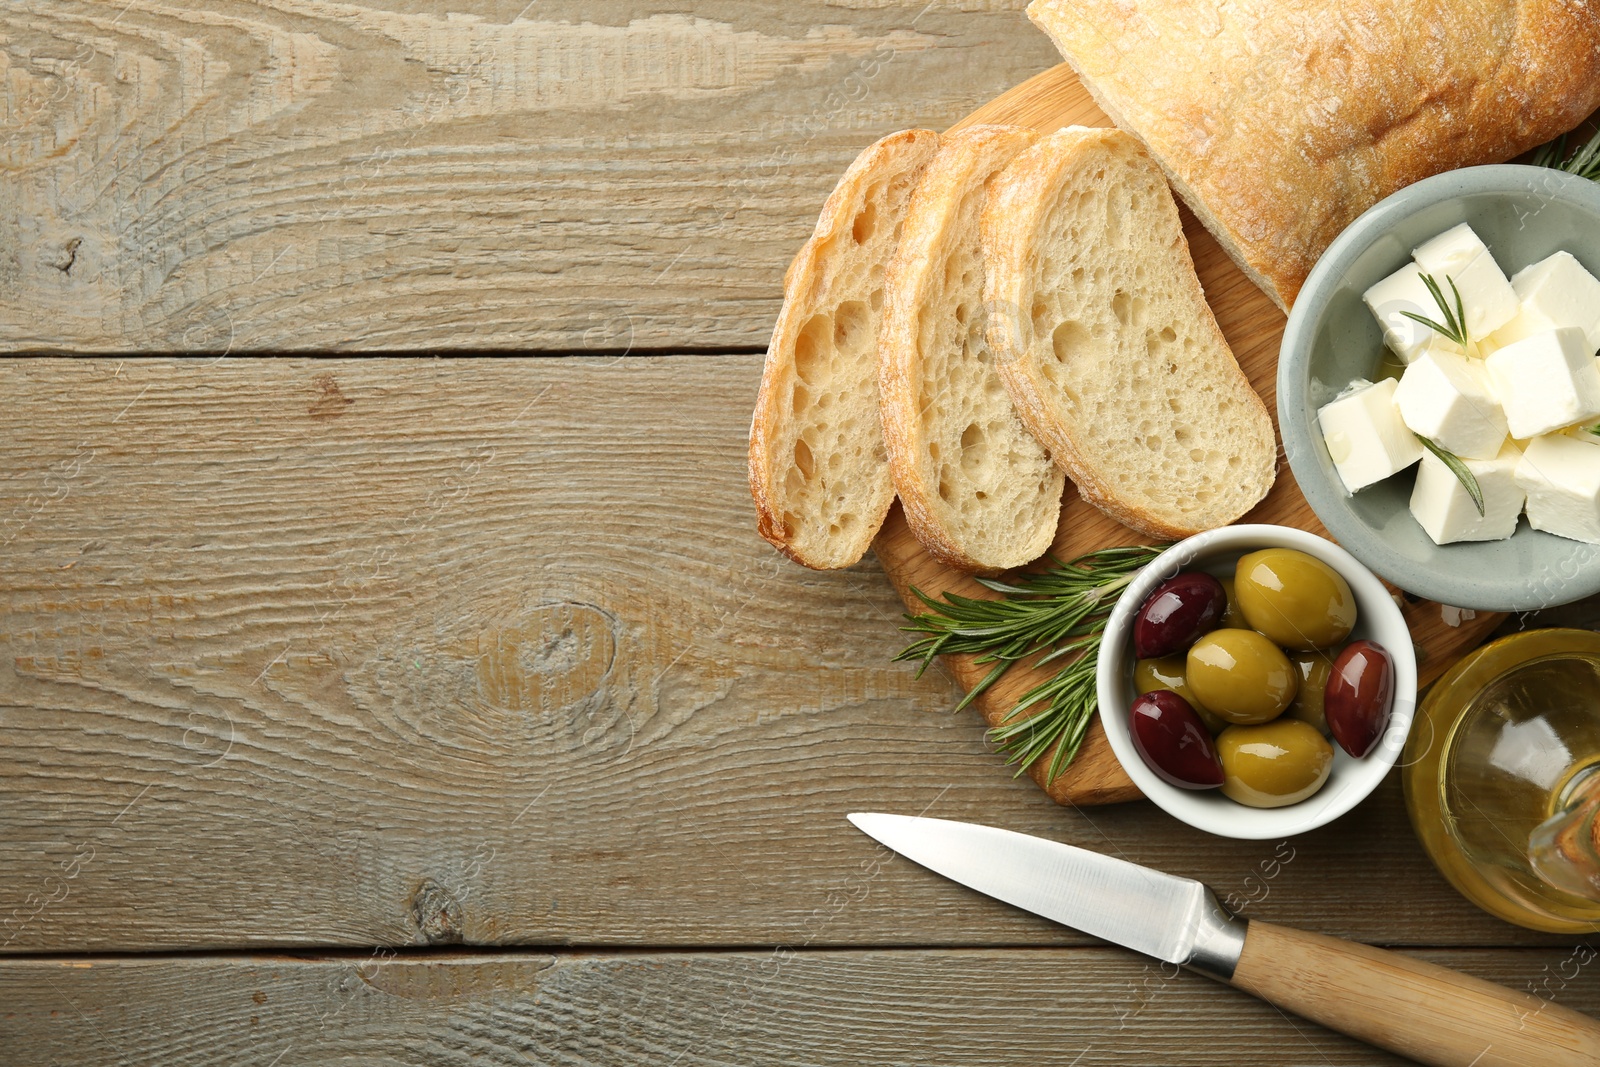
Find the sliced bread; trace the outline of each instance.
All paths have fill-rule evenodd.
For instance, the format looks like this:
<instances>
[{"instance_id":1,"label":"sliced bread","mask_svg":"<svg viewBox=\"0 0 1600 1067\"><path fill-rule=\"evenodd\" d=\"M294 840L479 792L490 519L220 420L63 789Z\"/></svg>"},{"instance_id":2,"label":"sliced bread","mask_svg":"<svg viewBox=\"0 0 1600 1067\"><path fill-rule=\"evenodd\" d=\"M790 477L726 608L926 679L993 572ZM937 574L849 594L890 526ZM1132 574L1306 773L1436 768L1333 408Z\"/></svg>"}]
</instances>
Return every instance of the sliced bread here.
<instances>
[{"instance_id":1,"label":"sliced bread","mask_svg":"<svg viewBox=\"0 0 1600 1067\"><path fill-rule=\"evenodd\" d=\"M911 529L929 553L946 564L970 570L991 572L1028 563L1047 551L1056 531L1065 477L1019 418L992 364L983 311L983 264L979 226L987 181L1037 138L1033 130L1016 126L978 125L945 137L913 194L897 249L887 268L884 320L879 332L879 384L883 429L894 483Z\"/></svg>"},{"instance_id":2,"label":"sliced bread","mask_svg":"<svg viewBox=\"0 0 1600 1067\"><path fill-rule=\"evenodd\" d=\"M1134 137L1117 130L1067 126L1022 153L992 183L982 221L989 331L998 370L1023 420L1091 502L1124 524L1157 538L1177 538L1233 522L1261 500L1274 481L1277 454L1273 426L1265 407L1242 373L1205 300L1182 230L1176 204L1160 169Z\"/></svg>"},{"instance_id":3,"label":"sliced bread","mask_svg":"<svg viewBox=\"0 0 1600 1067\"><path fill-rule=\"evenodd\" d=\"M860 560L882 523L894 496L880 425L877 380L877 346L887 262L894 249L913 188L938 146L938 134L927 130L907 130L887 136L867 148L846 171L826 201L811 238L802 247L786 274L784 299L768 350L750 436L749 477L761 536L799 563L818 569L845 567Z\"/></svg>"}]
</instances>

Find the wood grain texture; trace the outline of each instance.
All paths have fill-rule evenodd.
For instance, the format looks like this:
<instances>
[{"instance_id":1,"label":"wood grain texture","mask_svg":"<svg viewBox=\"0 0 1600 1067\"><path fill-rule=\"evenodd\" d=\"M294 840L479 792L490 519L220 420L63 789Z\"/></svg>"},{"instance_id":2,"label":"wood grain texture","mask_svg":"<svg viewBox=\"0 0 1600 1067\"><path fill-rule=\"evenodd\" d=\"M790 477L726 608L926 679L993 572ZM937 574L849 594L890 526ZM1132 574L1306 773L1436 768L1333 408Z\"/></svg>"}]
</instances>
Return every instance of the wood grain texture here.
<instances>
[{"instance_id":1,"label":"wood grain texture","mask_svg":"<svg viewBox=\"0 0 1600 1067\"><path fill-rule=\"evenodd\" d=\"M1422 856L1407 824L1396 779L1336 824L1286 844L1214 840L1141 803L1102 809L1061 808L1002 768L946 678L889 661L902 645L896 596L874 564L824 575L790 564L757 538L744 475L746 427L759 356L649 359L37 361L0 362L0 740L0 939L9 953L287 945L552 944L626 945L1081 944L1085 938L886 857L843 819L852 810L883 810L989 822L1098 849L1207 882L1252 916L1385 944L1562 944L1491 920L1457 897Z\"/></svg>"},{"instance_id":2,"label":"wood grain texture","mask_svg":"<svg viewBox=\"0 0 1600 1067\"><path fill-rule=\"evenodd\" d=\"M184 351L517 349L596 350L764 345L780 300L782 272L839 172L864 145L897 128L944 125L1056 59L1053 47L1023 16L1023 0L898 4L864 0L810 0L785 4L620 2L464 0L447 5L371 0L127 0L7 0L0 24L0 347L6 350Z\"/></svg>"},{"instance_id":3,"label":"wood grain texture","mask_svg":"<svg viewBox=\"0 0 1600 1067\"><path fill-rule=\"evenodd\" d=\"M1283 1009L1433 1067L1591 1067L1600 1061L1600 1023L1565 1005L1550 1002L1526 989L1515 989L1399 954L1258 921L1250 925L1232 983Z\"/></svg>"},{"instance_id":4,"label":"wood grain texture","mask_svg":"<svg viewBox=\"0 0 1600 1067\"><path fill-rule=\"evenodd\" d=\"M1185 235L1210 306L1242 369L1266 404L1276 430L1276 372L1285 316L1233 263L1213 237L1180 205ZM1064 63L1027 81L966 117L956 128L977 122L1018 123L1047 132L1068 124L1111 125ZM1046 774L1054 750L1043 754L1027 771L1058 803L1101 804L1135 799L1141 794L1121 768L1097 718L1092 725L1072 766L1052 781ZM913 586L932 597L944 592L981 597L994 597L964 573L939 563L922 548L897 510L880 533L874 549L909 609L924 610L912 591ZM1505 617L1501 614L1465 612L1422 601L1408 604L1404 611L1415 642L1420 680L1425 685L1478 643ZM1080 498L1068 485L1052 553L1065 560L1100 547L1150 542ZM1239 521L1277 523L1328 535L1296 485L1280 446L1277 480L1266 498ZM973 703L989 726L1000 724L1021 696L1044 678L1043 673L1016 669ZM951 656L946 665L963 688L970 688L989 673L966 656Z\"/></svg>"},{"instance_id":5,"label":"wood grain texture","mask_svg":"<svg viewBox=\"0 0 1600 1067\"><path fill-rule=\"evenodd\" d=\"M257 1067L362 1063L591 1065L648 1063L905 1065L909 1063L1033 1067L1041 1062L1090 1067L1159 1064L1229 1067L1248 1064L1386 1067L1409 1062L1286 1015L1235 990L1113 948L1075 949L690 953L666 955L547 956L512 954L290 958L77 959L0 963L0 1030L9 1067L78 1063L187 1067L226 1063ZM1520 988L1562 971L1573 976L1549 985L1544 995L1558 1006L1600 1011L1600 967L1577 963L1567 950L1425 951L1420 958Z\"/></svg>"}]
</instances>

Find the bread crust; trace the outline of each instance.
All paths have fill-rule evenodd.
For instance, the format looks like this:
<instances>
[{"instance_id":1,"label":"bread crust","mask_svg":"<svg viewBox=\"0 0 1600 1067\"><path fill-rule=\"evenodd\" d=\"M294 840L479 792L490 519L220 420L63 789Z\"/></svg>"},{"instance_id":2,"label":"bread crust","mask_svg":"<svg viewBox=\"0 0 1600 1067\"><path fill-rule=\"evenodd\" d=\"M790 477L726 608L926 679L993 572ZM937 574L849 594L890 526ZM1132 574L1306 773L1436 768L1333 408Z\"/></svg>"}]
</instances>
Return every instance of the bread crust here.
<instances>
[{"instance_id":1,"label":"bread crust","mask_svg":"<svg viewBox=\"0 0 1600 1067\"><path fill-rule=\"evenodd\" d=\"M1123 524L1157 538L1176 539L1233 521L1263 499L1274 480L1277 451L1270 415L1236 362L1204 298L1173 201L1153 164L1131 135L1111 128L1067 127L1036 143L993 180L983 219L984 246L988 261L986 296L991 343L997 354L996 365L1021 417L1071 477L1081 496ZM1114 483L1095 449L1083 442L1083 427L1059 416L1055 395L1060 387L1040 372L1041 350L1048 342L1036 337L1032 317L1021 310L1035 305L1034 251L1044 238L1049 216L1072 177L1077 160L1098 150L1150 168L1162 193L1157 209L1169 214L1161 228L1172 237L1165 254L1174 258L1182 299L1194 308L1193 328L1201 333L1199 344L1228 355L1215 363L1212 386L1242 407L1251 440L1238 440L1236 453L1246 461L1239 473L1243 491L1237 505L1198 525L1136 502L1134 487Z\"/></svg>"},{"instance_id":2,"label":"bread crust","mask_svg":"<svg viewBox=\"0 0 1600 1067\"><path fill-rule=\"evenodd\" d=\"M1465 166L1505 161L1575 126L1600 106L1600 3L1591 0L1226 0L1032 0L1027 14L1047 33L1111 120L1144 142L1177 191L1238 264L1285 311L1291 306L1311 267L1337 234L1369 207L1396 190L1430 175Z\"/></svg>"},{"instance_id":3,"label":"bread crust","mask_svg":"<svg viewBox=\"0 0 1600 1067\"><path fill-rule=\"evenodd\" d=\"M1030 562L1047 550L1055 533L1064 478L1052 467L1052 486L1045 491L1049 512L1035 517L1033 534L1021 547L977 542L956 529L951 504L939 499L937 466L930 453L930 421L938 416L923 409L927 389L950 386L950 382L926 382L926 316L955 316L944 274L948 257L959 247L968 197L981 195L988 179L1036 139L1036 132L1021 126L977 125L946 136L914 192L899 243L887 271L884 316L879 335L879 382L883 432L894 484L912 532L931 556L950 566L988 574ZM1049 464L1042 447L1013 415L1014 448L1032 449L1036 463ZM971 292L973 312L980 315L983 297L981 274ZM950 355L976 359L963 348ZM971 239L976 243L976 218L971 218ZM981 265L981 249L974 247L975 257Z\"/></svg>"},{"instance_id":4,"label":"bread crust","mask_svg":"<svg viewBox=\"0 0 1600 1067\"><path fill-rule=\"evenodd\" d=\"M887 514L895 496L876 418L860 430L860 443L879 456L859 483L844 489L861 504L862 520L849 537L820 535L814 530L796 529L784 516L801 502L789 500L784 481L795 462L792 453L780 455L795 426L791 400L797 375L796 346L803 325L821 308L834 306L849 295L836 292L843 245L847 244L867 193L874 184L901 181L913 183L938 148L938 134L931 130L913 129L890 134L866 148L846 170L824 203L812 235L800 248L784 276L784 299L770 340L752 421L748 457L749 482L760 535L792 560L815 569L835 569L860 561ZM866 386L876 393L876 352L871 350L865 374ZM885 260L893 247L892 239L882 255ZM898 227L899 217L881 223Z\"/></svg>"}]
</instances>

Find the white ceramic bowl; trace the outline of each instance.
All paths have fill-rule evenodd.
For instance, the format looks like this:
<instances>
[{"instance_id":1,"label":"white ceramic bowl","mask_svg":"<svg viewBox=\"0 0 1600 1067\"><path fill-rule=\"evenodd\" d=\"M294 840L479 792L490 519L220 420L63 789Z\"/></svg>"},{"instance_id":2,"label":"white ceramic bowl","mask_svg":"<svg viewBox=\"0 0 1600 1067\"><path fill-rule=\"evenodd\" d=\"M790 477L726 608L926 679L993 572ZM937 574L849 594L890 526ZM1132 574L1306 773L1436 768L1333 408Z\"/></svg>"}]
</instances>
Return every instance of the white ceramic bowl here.
<instances>
[{"instance_id":1,"label":"white ceramic bowl","mask_svg":"<svg viewBox=\"0 0 1600 1067\"><path fill-rule=\"evenodd\" d=\"M1413 718L1417 687L1414 647L1403 614L1383 584L1349 553L1324 538L1294 528L1262 524L1229 526L1192 536L1162 553L1130 583L1109 616L1097 665L1098 698L1102 725L1123 768L1148 799L1184 823L1220 836L1255 840L1283 838L1320 827L1350 810L1375 789L1398 758ZM1148 768L1132 742L1128 712L1134 698L1131 632L1135 613L1157 586L1180 571L1196 569L1230 577L1239 556L1269 546L1296 549L1322 560L1344 577L1355 595L1358 613L1351 640L1366 638L1381 644L1393 657L1395 672L1394 703L1389 727L1376 748L1363 759L1354 759L1335 745L1334 765L1322 789L1306 800L1282 808L1264 809L1242 805L1214 790L1183 790L1164 781Z\"/></svg>"}]
</instances>

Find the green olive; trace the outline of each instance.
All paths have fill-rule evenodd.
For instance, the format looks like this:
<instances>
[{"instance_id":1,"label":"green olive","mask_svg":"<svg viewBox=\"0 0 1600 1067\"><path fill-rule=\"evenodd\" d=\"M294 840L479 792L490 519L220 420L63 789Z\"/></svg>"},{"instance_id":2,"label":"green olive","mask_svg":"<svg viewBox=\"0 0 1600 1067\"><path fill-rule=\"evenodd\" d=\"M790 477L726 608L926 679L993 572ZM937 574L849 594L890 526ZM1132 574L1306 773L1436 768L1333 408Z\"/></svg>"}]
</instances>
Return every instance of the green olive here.
<instances>
[{"instance_id":1,"label":"green olive","mask_svg":"<svg viewBox=\"0 0 1600 1067\"><path fill-rule=\"evenodd\" d=\"M1206 708L1194 694L1185 677L1186 660L1184 655L1176 654L1168 657L1137 660L1134 671L1134 684L1138 696L1156 690L1168 690L1184 698L1198 715L1208 731L1214 735L1230 724Z\"/></svg>"},{"instance_id":2,"label":"green olive","mask_svg":"<svg viewBox=\"0 0 1600 1067\"><path fill-rule=\"evenodd\" d=\"M1239 608L1235 588L1235 580L1231 577L1223 577L1219 579L1224 589L1227 600L1227 606L1219 623L1219 627L1246 629L1250 628Z\"/></svg>"},{"instance_id":3,"label":"green olive","mask_svg":"<svg viewBox=\"0 0 1600 1067\"><path fill-rule=\"evenodd\" d=\"M1235 590L1240 610L1250 626L1286 649L1324 648L1344 642L1355 623L1357 610L1353 593L1345 579L1325 563L1305 553L1290 549L1268 548L1244 555L1238 562L1235 573Z\"/></svg>"},{"instance_id":4,"label":"green olive","mask_svg":"<svg viewBox=\"0 0 1600 1067\"><path fill-rule=\"evenodd\" d=\"M1295 651L1289 655L1291 665L1295 668L1299 680L1296 697L1285 712L1286 716L1303 721L1311 725L1326 737L1330 732L1326 722L1323 704L1324 694L1334 659L1330 654L1318 651Z\"/></svg>"},{"instance_id":5,"label":"green olive","mask_svg":"<svg viewBox=\"0 0 1600 1067\"><path fill-rule=\"evenodd\" d=\"M1289 704L1295 695L1298 677L1283 651L1258 632L1241 629L1217 629L1203 636L1189 649L1186 662L1185 677L1189 686L1205 707L1229 722L1251 724L1266 722L1278 716Z\"/></svg>"},{"instance_id":6,"label":"green olive","mask_svg":"<svg viewBox=\"0 0 1600 1067\"><path fill-rule=\"evenodd\" d=\"M1267 724L1231 726L1216 738L1216 746L1225 776L1221 793L1242 804L1263 808L1281 807L1304 800L1320 789L1328 777L1333 761L1333 750L1328 741L1310 725L1297 719L1284 718Z\"/></svg>"}]
</instances>

